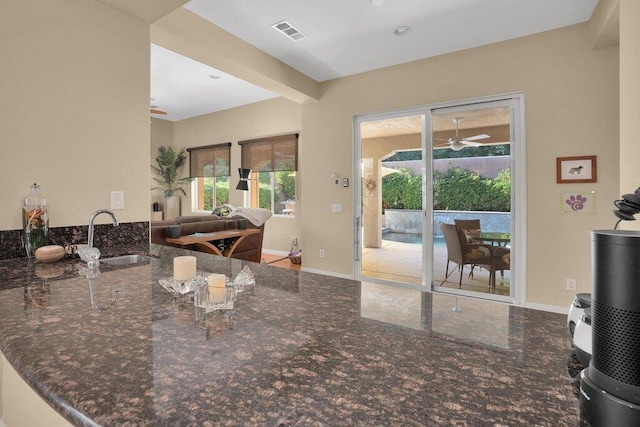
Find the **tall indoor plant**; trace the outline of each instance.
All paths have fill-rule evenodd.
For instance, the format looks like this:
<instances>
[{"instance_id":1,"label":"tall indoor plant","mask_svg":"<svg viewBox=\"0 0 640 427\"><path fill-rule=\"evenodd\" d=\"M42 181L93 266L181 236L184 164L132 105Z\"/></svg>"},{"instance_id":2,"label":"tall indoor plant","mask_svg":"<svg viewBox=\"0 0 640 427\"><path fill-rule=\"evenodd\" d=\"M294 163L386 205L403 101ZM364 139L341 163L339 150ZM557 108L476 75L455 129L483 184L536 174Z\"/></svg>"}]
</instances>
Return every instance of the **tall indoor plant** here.
<instances>
[{"instance_id":1,"label":"tall indoor plant","mask_svg":"<svg viewBox=\"0 0 640 427\"><path fill-rule=\"evenodd\" d=\"M165 219L172 219L180 215L180 198L176 193L180 192L186 196L186 192L182 187L193 180L189 177L178 178L179 171L188 159L185 153L186 149L182 148L178 153L171 147L158 146L156 159L157 166L151 165L151 168L155 171L158 176L153 178L159 186L152 188L152 190L161 189L166 200L165 207Z\"/></svg>"}]
</instances>

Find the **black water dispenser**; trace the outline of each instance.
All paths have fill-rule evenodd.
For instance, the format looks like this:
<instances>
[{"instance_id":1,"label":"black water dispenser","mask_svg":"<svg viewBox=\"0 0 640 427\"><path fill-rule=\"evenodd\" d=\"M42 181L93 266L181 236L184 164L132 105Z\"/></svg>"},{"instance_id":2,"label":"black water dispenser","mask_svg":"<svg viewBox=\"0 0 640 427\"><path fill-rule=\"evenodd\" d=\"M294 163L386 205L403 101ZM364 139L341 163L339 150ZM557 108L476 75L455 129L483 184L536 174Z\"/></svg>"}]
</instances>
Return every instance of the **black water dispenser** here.
<instances>
[{"instance_id":1,"label":"black water dispenser","mask_svg":"<svg viewBox=\"0 0 640 427\"><path fill-rule=\"evenodd\" d=\"M582 419L592 426L640 426L640 232L619 230L596 230L591 232L592 276L592 333L593 343L591 360L588 367L581 372L580 411Z\"/></svg>"}]
</instances>

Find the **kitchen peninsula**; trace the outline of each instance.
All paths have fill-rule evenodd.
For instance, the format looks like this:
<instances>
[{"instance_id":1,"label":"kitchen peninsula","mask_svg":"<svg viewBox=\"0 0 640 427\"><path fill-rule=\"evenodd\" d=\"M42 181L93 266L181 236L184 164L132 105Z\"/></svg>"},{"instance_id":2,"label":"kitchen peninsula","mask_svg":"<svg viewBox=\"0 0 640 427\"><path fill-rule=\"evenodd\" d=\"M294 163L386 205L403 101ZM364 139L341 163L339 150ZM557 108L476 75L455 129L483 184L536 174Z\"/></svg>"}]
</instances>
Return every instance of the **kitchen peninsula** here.
<instances>
[{"instance_id":1,"label":"kitchen peninsula","mask_svg":"<svg viewBox=\"0 0 640 427\"><path fill-rule=\"evenodd\" d=\"M127 266L100 265L101 274L92 283L78 272L79 260L67 260L52 264L35 264L24 259L0 260L0 350L17 373L52 407L74 425L484 425L578 425L576 390L566 367L571 345L562 315L509 306L289 270L158 245L151 245L153 260ZM197 256L197 269L235 277L245 265L255 273L256 287L239 295L233 311L210 313L206 319L196 319L194 306L169 294L157 281L172 275L172 258L181 255Z\"/></svg>"}]
</instances>

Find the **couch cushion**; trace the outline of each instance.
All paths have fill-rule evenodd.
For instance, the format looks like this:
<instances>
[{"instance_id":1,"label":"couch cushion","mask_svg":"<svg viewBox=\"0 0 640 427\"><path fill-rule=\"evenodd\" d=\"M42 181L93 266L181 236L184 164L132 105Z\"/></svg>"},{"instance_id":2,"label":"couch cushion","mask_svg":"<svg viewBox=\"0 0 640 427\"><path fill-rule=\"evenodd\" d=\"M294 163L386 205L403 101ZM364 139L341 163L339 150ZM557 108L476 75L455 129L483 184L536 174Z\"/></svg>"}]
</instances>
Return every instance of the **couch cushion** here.
<instances>
[{"instance_id":1,"label":"couch cushion","mask_svg":"<svg viewBox=\"0 0 640 427\"><path fill-rule=\"evenodd\" d=\"M210 221L216 218L213 218L209 215L195 215L191 216L186 216L178 217L174 220L179 224L190 223L195 222L206 221Z\"/></svg>"},{"instance_id":2,"label":"couch cushion","mask_svg":"<svg viewBox=\"0 0 640 427\"><path fill-rule=\"evenodd\" d=\"M197 233L204 233L220 231L225 230L226 226L225 221L214 220L214 221L189 222L181 224L181 236Z\"/></svg>"}]
</instances>

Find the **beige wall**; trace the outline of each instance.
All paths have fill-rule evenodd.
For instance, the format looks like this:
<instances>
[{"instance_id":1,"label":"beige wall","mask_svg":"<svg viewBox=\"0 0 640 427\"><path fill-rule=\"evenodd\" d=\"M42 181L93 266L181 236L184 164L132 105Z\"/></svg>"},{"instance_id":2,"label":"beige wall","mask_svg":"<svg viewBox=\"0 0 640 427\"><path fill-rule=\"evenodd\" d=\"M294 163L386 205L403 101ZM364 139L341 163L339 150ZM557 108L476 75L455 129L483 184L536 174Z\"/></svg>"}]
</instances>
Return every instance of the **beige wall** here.
<instances>
[{"instance_id":1,"label":"beige wall","mask_svg":"<svg viewBox=\"0 0 640 427\"><path fill-rule=\"evenodd\" d=\"M174 148L194 147L228 142L232 142L231 160L230 205L242 206L245 192L235 189L238 179L237 169L240 165L240 148L236 141L266 136L301 131L301 106L282 97L242 107L235 108L216 113L176 122L174 126ZM265 230L263 248L267 250L282 251L287 252L290 248L291 237L298 237L300 246L303 239L300 230L300 225L304 199L301 193L298 193L296 203L296 218L275 216L268 220ZM182 215L191 214L191 199L182 197ZM299 151L303 152L305 148L305 135L302 131L299 140ZM304 176L305 170L301 169L300 175Z\"/></svg>"},{"instance_id":2,"label":"beige wall","mask_svg":"<svg viewBox=\"0 0 640 427\"><path fill-rule=\"evenodd\" d=\"M0 9L0 141L2 152L0 156L0 230L21 229L20 206L33 181L39 183L50 204L50 226L87 224L92 211L110 206L110 190L125 192L125 209L117 212L121 222L141 221L149 219L149 170L147 166L149 155L149 26L91 1L81 0L32 0L28 1L1 1ZM107 217L99 217L99 222L105 222Z\"/></svg>"},{"instance_id":3,"label":"beige wall","mask_svg":"<svg viewBox=\"0 0 640 427\"><path fill-rule=\"evenodd\" d=\"M528 216L527 233L528 243L527 302L567 307L574 293L565 289L565 278L577 278L578 291L590 291L590 229L612 228L615 221L611 211L611 201L618 197L619 162L618 143L618 48L593 50L586 23L567 28L327 82L323 86L323 95L320 102L303 106L302 118L305 148L302 152L303 194L314 193L314 198L306 198L302 230L304 239L305 267L352 274L352 192L334 193L327 178L335 171L349 177L352 169L352 118L357 115L398 108L518 91L525 93L528 180L527 187ZM555 164L556 156L598 155L598 184L556 185ZM591 191L597 191L598 204L596 214L561 214L560 191ZM331 203L343 203L343 213L330 213ZM318 257L319 249L325 249L326 258Z\"/></svg>"},{"instance_id":4,"label":"beige wall","mask_svg":"<svg viewBox=\"0 0 640 427\"><path fill-rule=\"evenodd\" d=\"M632 0L621 0L621 50L627 52L619 74L617 47L592 50L592 39L585 24L323 83L321 101L300 106L282 98L173 124L176 148L233 141L232 168L239 166L238 140L300 130L300 198L295 219L272 218L265 236L265 249L288 250L291 235L299 236L308 268L352 275L352 189L357 180L352 177L352 119L359 114L522 90L526 96L526 106L529 222L528 230L528 302L566 306L573 294L563 289L566 276L578 278L578 291L589 291L589 229L612 227L611 201L636 186L638 125L637 56L638 30L634 26L638 5ZM0 97L0 139L4 153L0 158L0 180L3 184L0 229L20 229L19 207L30 183L38 181L51 203L51 226L86 224L91 211L108 206L110 190L124 190L126 209L117 213L122 221L148 220L151 202L149 192L149 26L87 0L38 0L0 3ZM596 153L600 180L596 184L564 185L555 184L555 157ZM597 213L593 215L561 215L559 196L562 190L597 191ZM329 176L334 173L351 178L350 189L332 187ZM343 213L331 214L331 203L343 204ZM241 205L241 194L232 190L231 203ZM620 100L618 82L626 88ZM319 249L325 249L326 258L318 257Z\"/></svg>"},{"instance_id":5,"label":"beige wall","mask_svg":"<svg viewBox=\"0 0 640 427\"><path fill-rule=\"evenodd\" d=\"M640 50L640 10L640 3L636 0L620 0L620 115L620 194L632 192L640 186ZM622 224L620 228L640 230L640 225L637 221L627 221Z\"/></svg>"}]
</instances>

